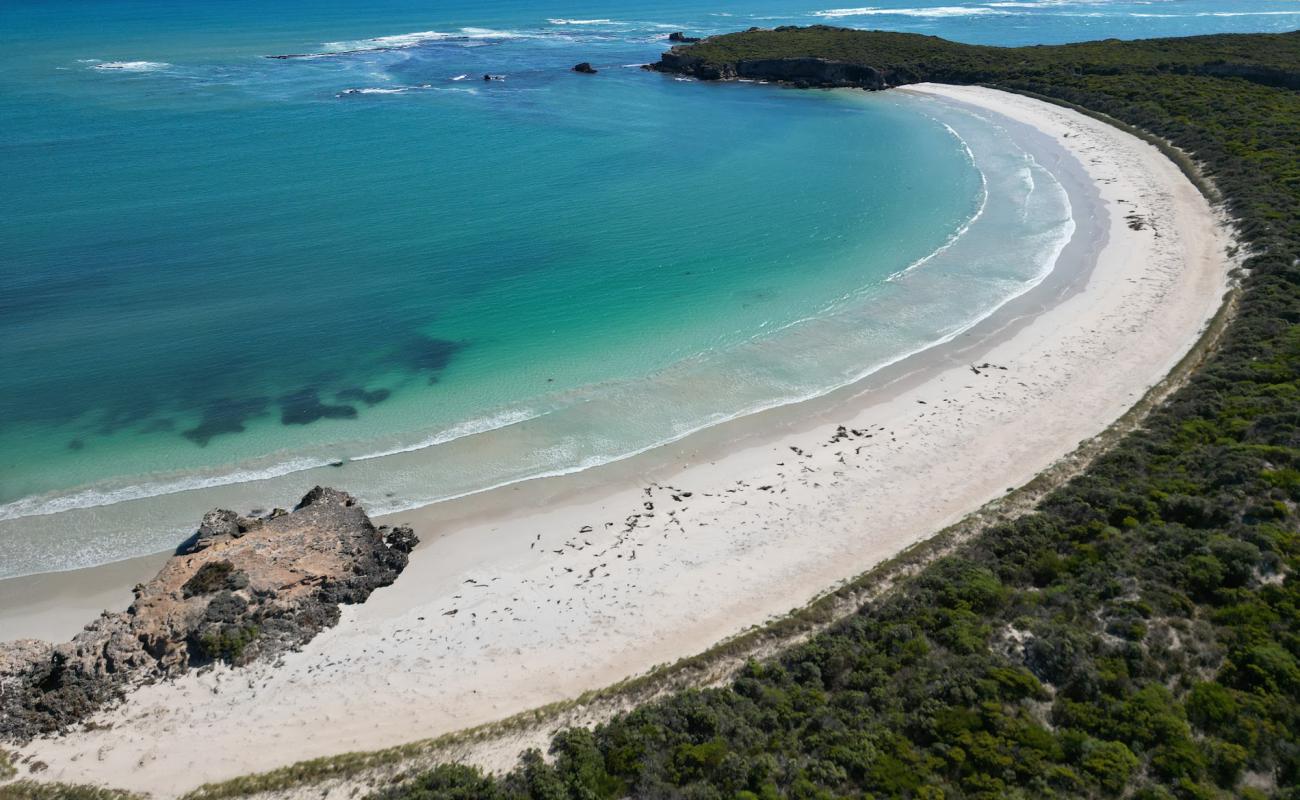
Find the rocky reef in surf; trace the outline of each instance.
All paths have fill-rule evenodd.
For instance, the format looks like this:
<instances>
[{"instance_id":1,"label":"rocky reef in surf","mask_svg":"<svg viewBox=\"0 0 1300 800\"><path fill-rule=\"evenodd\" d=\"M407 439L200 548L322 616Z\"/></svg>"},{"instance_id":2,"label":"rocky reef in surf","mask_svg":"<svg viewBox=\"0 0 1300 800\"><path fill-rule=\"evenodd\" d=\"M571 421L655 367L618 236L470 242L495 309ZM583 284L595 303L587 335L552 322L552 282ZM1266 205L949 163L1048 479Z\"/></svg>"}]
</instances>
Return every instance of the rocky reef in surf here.
<instances>
[{"instance_id":1,"label":"rocky reef in surf","mask_svg":"<svg viewBox=\"0 0 1300 800\"><path fill-rule=\"evenodd\" d=\"M238 665L269 659L300 646L340 618L340 605L364 602L375 589L391 584L405 567L417 539L409 527L375 527L359 503L343 491L316 486L291 512L279 509L258 518L215 509L151 581L135 586L133 604L124 612L104 612L71 641L57 645L32 639L0 644L0 737L19 741L67 727L142 684L173 677L217 661Z\"/></svg>"}]
</instances>

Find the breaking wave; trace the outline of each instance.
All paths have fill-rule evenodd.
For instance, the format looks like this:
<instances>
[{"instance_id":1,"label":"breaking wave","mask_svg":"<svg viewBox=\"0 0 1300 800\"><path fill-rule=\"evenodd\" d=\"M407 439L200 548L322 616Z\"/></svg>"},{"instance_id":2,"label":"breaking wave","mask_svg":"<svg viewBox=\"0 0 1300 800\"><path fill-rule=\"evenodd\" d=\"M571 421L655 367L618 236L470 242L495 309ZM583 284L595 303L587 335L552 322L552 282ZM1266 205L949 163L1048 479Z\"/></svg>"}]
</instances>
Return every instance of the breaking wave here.
<instances>
[{"instance_id":1,"label":"breaking wave","mask_svg":"<svg viewBox=\"0 0 1300 800\"><path fill-rule=\"evenodd\" d=\"M0 521L56 514L77 509L100 507L184 492L268 480L322 467L337 466L347 461L365 461L420 450L508 427L544 416L547 412L525 409L515 409L471 420L455 425L418 442L346 458L297 457L256 468L241 468L218 474L173 476L134 482L126 485L91 487L69 493L30 496L0 506Z\"/></svg>"},{"instance_id":2,"label":"breaking wave","mask_svg":"<svg viewBox=\"0 0 1300 800\"><path fill-rule=\"evenodd\" d=\"M577 19L551 18L547 21L553 25L598 25L621 24L609 19L604 18L596 19Z\"/></svg>"},{"instance_id":3,"label":"breaking wave","mask_svg":"<svg viewBox=\"0 0 1300 800\"><path fill-rule=\"evenodd\" d=\"M142 72L149 72L169 68L171 64L164 62L140 61L116 61L96 63L92 68L96 70L111 71Z\"/></svg>"},{"instance_id":4,"label":"breaking wave","mask_svg":"<svg viewBox=\"0 0 1300 800\"><path fill-rule=\"evenodd\" d=\"M838 18L860 16L888 15L927 18L938 18L987 15L1004 15L1008 12L985 6L942 6L940 7L914 8L900 8L896 9L872 7L864 7L831 9L814 12L813 16L824 18Z\"/></svg>"},{"instance_id":5,"label":"breaking wave","mask_svg":"<svg viewBox=\"0 0 1300 800\"><path fill-rule=\"evenodd\" d=\"M216 475L180 477L135 483L118 487L98 487L54 496L46 495L23 498L0 506L0 520L55 514L76 509L114 505L120 503L188 491L265 480L332 464L334 459L294 458L260 469L240 469Z\"/></svg>"},{"instance_id":6,"label":"breaking wave","mask_svg":"<svg viewBox=\"0 0 1300 800\"><path fill-rule=\"evenodd\" d=\"M431 42L446 41L469 41L502 40L526 38L526 34L518 32L472 27L464 27L458 32L423 31L398 34L351 41L328 42L323 45L325 52L400 49L414 47Z\"/></svg>"}]
</instances>

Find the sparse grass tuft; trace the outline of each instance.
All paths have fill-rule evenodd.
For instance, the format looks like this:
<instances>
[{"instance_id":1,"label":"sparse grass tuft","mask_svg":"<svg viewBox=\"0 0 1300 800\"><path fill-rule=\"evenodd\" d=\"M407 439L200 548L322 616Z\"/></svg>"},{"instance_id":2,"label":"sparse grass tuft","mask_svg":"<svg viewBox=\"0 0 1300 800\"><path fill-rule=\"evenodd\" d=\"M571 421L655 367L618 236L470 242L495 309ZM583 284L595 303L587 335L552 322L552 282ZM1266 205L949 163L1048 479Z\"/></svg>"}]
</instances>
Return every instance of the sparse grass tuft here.
<instances>
[{"instance_id":1,"label":"sparse grass tuft","mask_svg":"<svg viewBox=\"0 0 1300 800\"><path fill-rule=\"evenodd\" d=\"M38 782L23 780L0 787L0 800L147 800L149 795L93 786Z\"/></svg>"}]
</instances>

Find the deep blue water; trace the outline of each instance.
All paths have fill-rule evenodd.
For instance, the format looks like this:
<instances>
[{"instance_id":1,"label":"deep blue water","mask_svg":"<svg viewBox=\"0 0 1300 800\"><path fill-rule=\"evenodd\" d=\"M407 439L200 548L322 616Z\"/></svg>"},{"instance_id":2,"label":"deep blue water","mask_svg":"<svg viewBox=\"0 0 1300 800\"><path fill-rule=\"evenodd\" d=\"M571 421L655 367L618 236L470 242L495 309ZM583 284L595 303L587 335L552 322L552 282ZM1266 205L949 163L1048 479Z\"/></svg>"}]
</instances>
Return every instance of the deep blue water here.
<instances>
[{"instance_id":1,"label":"deep blue water","mask_svg":"<svg viewBox=\"0 0 1300 800\"><path fill-rule=\"evenodd\" d=\"M699 35L747 27L820 22L931 33L969 42L1008 44L1295 28L1300 8L1288 1L890 3L843 9L803 2L558 4L551 2L207 2L8 0L0 9L0 457L0 576L91 564L166 547L207 507L286 505L305 485L331 479L379 511L601 463L751 410L815 395L958 330L1041 277L1068 228L1068 208L1059 192L1024 193L1022 181L1052 182L983 120L902 97L789 92L775 87L697 84L641 71L676 29ZM964 232L960 246L899 275ZM597 65L595 77L568 71L577 60Z\"/></svg>"}]
</instances>

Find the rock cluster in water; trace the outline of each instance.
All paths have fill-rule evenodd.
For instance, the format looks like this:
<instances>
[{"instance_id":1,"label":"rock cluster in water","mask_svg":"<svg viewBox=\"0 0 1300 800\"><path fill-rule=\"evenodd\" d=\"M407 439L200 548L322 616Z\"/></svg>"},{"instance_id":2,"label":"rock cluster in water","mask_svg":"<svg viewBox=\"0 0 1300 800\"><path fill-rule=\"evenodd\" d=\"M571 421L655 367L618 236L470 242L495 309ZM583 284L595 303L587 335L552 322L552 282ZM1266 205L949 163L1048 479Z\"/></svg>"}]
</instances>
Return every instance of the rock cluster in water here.
<instances>
[{"instance_id":1,"label":"rock cluster in water","mask_svg":"<svg viewBox=\"0 0 1300 800\"><path fill-rule=\"evenodd\" d=\"M245 517L221 509L206 514L197 532L150 582L134 587L135 602L124 612L105 612L68 643L56 645L32 639L0 644L0 737L19 740L62 729L143 683L177 676L190 669L220 661L241 665L295 649L340 619L339 604L363 602L377 588L391 584L405 567L417 539L409 527L375 527L357 501L345 492L317 486L290 512L279 509L264 517Z\"/></svg>"}]
</instances>

